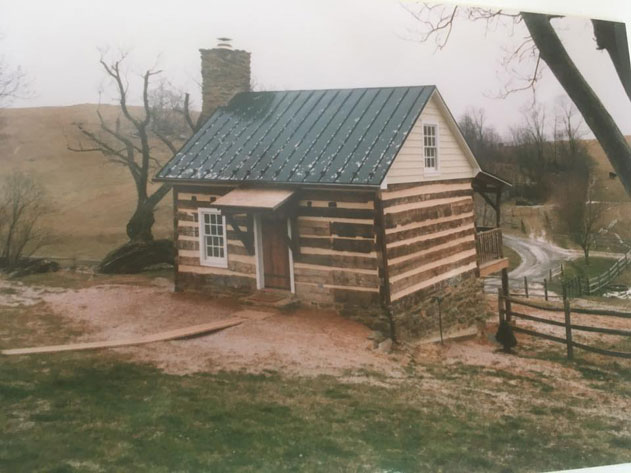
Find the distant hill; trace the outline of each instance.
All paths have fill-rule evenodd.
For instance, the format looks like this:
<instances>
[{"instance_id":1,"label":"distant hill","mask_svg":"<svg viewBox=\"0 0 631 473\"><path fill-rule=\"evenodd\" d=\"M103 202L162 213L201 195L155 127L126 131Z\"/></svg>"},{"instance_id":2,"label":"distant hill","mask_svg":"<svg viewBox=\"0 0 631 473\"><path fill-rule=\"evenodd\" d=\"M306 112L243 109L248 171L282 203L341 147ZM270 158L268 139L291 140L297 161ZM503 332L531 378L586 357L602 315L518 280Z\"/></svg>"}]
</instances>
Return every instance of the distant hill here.
<instances>
[{"instance_id":1,"label":"distant hill","mask_svg":"<svg viewBox=\"0 0 631 473\"><path fill-rule=\"evenodd\" d=\"M606 215L607 222L610 222L611 227L607 233L616 238L619 236L627 241L631 242L631 199L624 190L619 178L615 176L614 170L599 143L595 139L587 142L588 150L594 162L595 166L593 171L596 181L592 200L602 202L608 207ZM627 136L627 140L631 139Z\"/></svg>"},{"instance_id":2,"label":"distant hill","mask_svg":"<svg viewBox=\"0 0 631 473\"><path fill-rule=\"evenodd\" d=\"M0 129L0 178L15 169L30 173L44 185L48 192L54 212L46 220L56 237L57 242L42 251L48 255L84 259L99 259L117 245L126 241L125 226L135 206L135 188L126 168L107 162L98 152L78 153L67 150L67 143L77 147L80 138L75 123L82 122L87 126L98 126L95 104L75 105L77 106L6 109L2 111L2 125ZM164 199L156 212L155 237L163 237L172 235L171 197L169 193ZM100 109L106 119L117 116L117 107L100 105Z\"/></svg>"},{"instance_id":3,"label":"distant hill","mask_svg":"<svg viewBox=\"0 0 631 473\"><path fill-rule=\"evenodd\" d=\"M631 199L626 193L623 186L617 177L610 177L610 173L615 173L612 166L599 143L595 140L587 140L586 142L588 151L593 160L595 165L594 170L594 174L596 178L596 184L595 193L593 200L630 203ZM627 141L631 141L631 137L627 137Z\"/></svg>"}]
</instances>

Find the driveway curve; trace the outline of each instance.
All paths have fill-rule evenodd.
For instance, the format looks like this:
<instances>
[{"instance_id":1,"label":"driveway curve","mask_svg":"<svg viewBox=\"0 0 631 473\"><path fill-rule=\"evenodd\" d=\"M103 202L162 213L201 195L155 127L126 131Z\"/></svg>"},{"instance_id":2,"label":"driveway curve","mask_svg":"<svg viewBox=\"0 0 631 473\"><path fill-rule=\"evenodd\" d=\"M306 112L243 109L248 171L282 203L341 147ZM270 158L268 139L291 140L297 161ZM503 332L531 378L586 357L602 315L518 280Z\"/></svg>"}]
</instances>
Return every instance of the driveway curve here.
<instances>
[{"instance_id":1,"label":"driveway curve","mask_svg":"<svg viewBox=\"0 0 631 473\"><path fill-rule=\"evenodd\" d=\"M549 271L558 269L560 262L575 259L581 255L577 251L565 249L547 241L520 237L512 235L504 235L503 238L505 244L519 254L522 261L520 265L509 273L509 278L514 279L523 279L524 276L534 280L542 280L548 277Z\"/></svg>"}]
</instances>

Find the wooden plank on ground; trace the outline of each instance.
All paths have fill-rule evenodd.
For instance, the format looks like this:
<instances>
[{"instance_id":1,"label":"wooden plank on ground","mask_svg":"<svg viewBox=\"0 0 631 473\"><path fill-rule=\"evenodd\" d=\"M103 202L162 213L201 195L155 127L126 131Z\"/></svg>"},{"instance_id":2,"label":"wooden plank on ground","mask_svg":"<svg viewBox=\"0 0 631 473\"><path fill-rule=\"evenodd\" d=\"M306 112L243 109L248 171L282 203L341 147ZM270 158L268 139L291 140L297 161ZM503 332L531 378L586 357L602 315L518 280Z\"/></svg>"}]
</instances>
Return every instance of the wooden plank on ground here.
<instances>
[{"instance_id":1,"label":"wooden plank on ground","mask_svg":"<svg viewBox=\"0 0 631 473\"><path fill-rule=\"evenodd\" d=\"M244 319L236 317L231 318L204 324L186 327L158 333L149 335L120 340L87 342L62 345L12 349L7 349L0 352L4 355L18 355L31 354L52 353L68 351L75 351L92 349L109 348L150 343L199 336L231 327L243 323Z\"/></svg>"}]
</instances>

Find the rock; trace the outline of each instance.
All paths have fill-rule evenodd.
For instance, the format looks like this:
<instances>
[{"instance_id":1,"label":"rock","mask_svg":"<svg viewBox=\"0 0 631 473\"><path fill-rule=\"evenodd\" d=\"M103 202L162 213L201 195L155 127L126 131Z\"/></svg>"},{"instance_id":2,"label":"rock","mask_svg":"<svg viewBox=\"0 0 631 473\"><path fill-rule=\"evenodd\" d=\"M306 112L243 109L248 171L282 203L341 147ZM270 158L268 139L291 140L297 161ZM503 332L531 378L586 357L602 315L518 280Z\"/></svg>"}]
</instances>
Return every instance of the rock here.
<instances>
[{"instance_id":1,"label":"rock","mask_svg":"<svg viewBox=\"0 0 631 473\"><path fill-rule=\"evenodd\" d=\"M392 339L388 338L378 344L378 349L380 352L388 354L392 352L392 350L393 344Z\"/></svg>"},{"instance_id":2,"label":"rock","mask_svg":"<svg viewBox=\"0 0 631 473\"><path fill-rule=\"evenodd\" d=\"M371 332L371 334L367 337L369 340L373 340L376 344L378 344L385 340L386 338L381 331L375 330Z\"/></svg>"}]
</instances>

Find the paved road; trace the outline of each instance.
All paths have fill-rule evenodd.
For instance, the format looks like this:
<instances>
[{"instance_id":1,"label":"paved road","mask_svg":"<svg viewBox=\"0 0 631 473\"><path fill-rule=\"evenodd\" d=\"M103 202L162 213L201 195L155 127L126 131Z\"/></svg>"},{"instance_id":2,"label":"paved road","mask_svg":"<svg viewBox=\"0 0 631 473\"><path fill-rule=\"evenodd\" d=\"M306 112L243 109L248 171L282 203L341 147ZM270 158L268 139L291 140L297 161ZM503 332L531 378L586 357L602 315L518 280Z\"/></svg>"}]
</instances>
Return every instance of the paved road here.
<instances>
[{"instance_id":1,"label":"paved road","mask_svg":"<svg viewBox=\"0 0 631 473\"><path fill-rule=\"evenodd\" d=\"M536 283L542 283L544 279L548 278L550 269L555 270L559 268L560 262L574 259L580 256L580 252L565 249L544 240L538 240L504 234L503 239L505 244L519 254L522 261L520 265L508 273L511 280L511 287L523 287L523 277L528 277L530 287L535 289ZM486 292L496 292L500 284L499 277L486 278L485 285Z\"/></svg>"},{"instance_id":2,"label":"paved road","mask_svg":"<svg viewBox=\"0 0 631 473\"><path fill-rule=\"evenodd\" d=\"M579 252L565 249L546 241L526 238L510 235L503 235L505 244L518 253L522 260L521 264L509 273L509 278L514 279L522 279L526 276L529 279L540 281L548 277L550 269L554 270L558 269L561 261L574 259L580 256Z\"/></svg>"},{"instance_id":3,"label":"paved road","mask_svg":"<svg viewBox=\"0 0 631 473\"><path fill-rule=\"evenodd\" d=\"M528 277L529 291L532 295L543 296L543 280L548 279L550 270L558 270L561 262L576 259L584 256L581 251L565 249L544 240L539 240L504 234L503 239L505 244L520 255L522 262L518 267L509 272L510 287L518 291L523 291L524 277ZM496 293L501 284L499 275L485 279L485 293ZM596 257L603 257L616 259L624 255L621 253L593 251L589 255ZM623 297L631 298L631 290L630 294ZM555 294L549 291L550 296Z\"/></svg>"}]
</instances>

